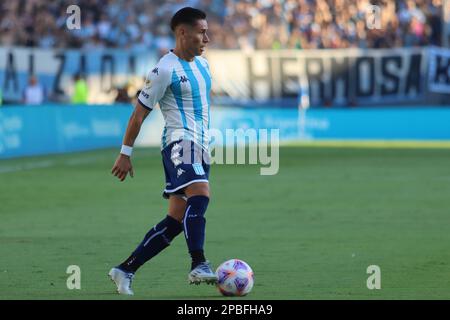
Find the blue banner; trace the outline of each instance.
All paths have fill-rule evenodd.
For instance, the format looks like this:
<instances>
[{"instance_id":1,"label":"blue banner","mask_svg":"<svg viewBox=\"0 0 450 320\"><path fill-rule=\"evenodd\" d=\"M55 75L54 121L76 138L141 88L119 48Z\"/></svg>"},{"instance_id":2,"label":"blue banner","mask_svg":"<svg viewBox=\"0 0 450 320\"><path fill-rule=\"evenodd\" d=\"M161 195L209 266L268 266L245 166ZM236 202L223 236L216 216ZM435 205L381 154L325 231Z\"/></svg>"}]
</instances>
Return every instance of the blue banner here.
<instances>
[{"instance_id":1,"label":"blue banner","mask_svg":"<svg viewBox=\"0 0 450 320\"><path fill-rule=\"evenodd\" d=\"M450 109L437 107L415 108L399 108L392 105L385 108L343 109L309 109L305 112L300 112L295 109L245 109L223 108L211 111L212 127L218 129L223 132L227 129L251 128L258 129L279 129L280 141L286 141L304 139L328 139L357 140L361 139L386 140L450 140Z\"/></svg>"},{"instance_id":2,"label":"blue banner","mask_svg":"<svg viewBox=\"0 0 450 320\"><path fill-rule=\"evenodd\" d=\"M5 158L87 150L115 146L120 147L129 117L134 109L129 105L99 106L83 106L50 105L46 106L32 107L17 106L0 108L0 158Z\"/></svg>"},{"instance_id":3,"label":"blue banner","mask_svg":"<svg viewBox=\"0 0 450 320\"><path fill-rule=\"evenodd\" d=\"M225 137L227 129L257 129L279 129L279 137L281 142L309 139L328 140L333 139L348 140L450 140L450 109L442 108L423 108L343 109L334 110L326 109L311 109L303 113L293 109L256 109L222 108L213 107L211 111L211 128L219 132ZM130 104L121 105L92 106L85 105L71 106L64 105L28 106L0 107L0 158L6 158L87 150L109 147L120 147L133 108ZM159 109L155 109L145 122L136 143L137 146L156 146L160 144L160 137L164 122Z\"/></svg>"}]
</instances>

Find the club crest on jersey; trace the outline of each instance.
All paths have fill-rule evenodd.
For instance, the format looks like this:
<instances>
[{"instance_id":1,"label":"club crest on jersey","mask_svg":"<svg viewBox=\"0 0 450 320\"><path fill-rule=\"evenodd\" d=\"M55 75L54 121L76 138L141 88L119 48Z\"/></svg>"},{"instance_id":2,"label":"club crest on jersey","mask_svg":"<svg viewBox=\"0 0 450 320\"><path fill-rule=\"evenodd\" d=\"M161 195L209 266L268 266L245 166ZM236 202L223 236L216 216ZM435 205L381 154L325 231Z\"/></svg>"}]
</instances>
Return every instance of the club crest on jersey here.
<instances>
[{"instance_id":1,"label":"club crest on jersey","mask_svg":"<svg viewBox=\"0 0 450 320\"><path fill-rule=\"evenodd\" d=\"M148 89L149 88L151 87L151 80L149 79L147 79L144 84L144 87Z\"/></svg>"}]
</instances>

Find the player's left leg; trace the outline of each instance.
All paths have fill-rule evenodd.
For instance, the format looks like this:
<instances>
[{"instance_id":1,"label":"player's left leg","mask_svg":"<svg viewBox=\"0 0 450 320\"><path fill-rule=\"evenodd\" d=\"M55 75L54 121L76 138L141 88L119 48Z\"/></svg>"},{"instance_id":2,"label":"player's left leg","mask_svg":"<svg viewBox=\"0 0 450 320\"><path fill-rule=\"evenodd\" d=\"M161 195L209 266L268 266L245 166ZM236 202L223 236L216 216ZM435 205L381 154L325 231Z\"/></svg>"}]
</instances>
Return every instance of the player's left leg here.
<instances>
[{"instance_id":1,"label":"player's left leg","mask_svg":"<svg viewBox=\"0 0 450 320\"><path fill-rule=\"evenodd\" d=\"M166 186L164 190L163 196L166 197L175 193L180 193L185 195L187 199L183 220L184 232L189 252L192 258L191 271L189 274L189 282L194 283L208 282L214 283L217 279L204 255L203 248L205 240L205 228L206 224L205 215L209 200L209 171L210 167L209 154L203 150L201 146L190 140L181 140L172 143L162 150L163 162L166 178Z\"/></svg>"}]
</instances>

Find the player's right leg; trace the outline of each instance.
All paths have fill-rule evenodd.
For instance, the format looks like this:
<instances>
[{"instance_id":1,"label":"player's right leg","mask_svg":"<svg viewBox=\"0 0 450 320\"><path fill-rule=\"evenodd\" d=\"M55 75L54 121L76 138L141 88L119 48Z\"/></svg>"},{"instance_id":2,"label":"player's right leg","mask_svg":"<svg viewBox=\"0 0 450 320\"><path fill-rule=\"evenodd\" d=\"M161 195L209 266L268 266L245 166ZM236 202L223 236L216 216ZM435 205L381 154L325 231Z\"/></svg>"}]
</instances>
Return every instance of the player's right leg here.
<instances>
[{"instance_id":1,"label":"player's right leg","mask_svg":"<svg viewBox=\"0 0 450 320\"><path fill-rule=\"evenodd\" d=\"M142 265L165 249L176 236L181 233L183 229L182 220L187 202L180 196L176 195L171 195L169 199L169 214L159 223L150 229L142 241L128 258L118 266L111 269L109 275L112 281L116 284L118 293L132 295L131 284L135 273Z\"/></svg>"}]
</instances>

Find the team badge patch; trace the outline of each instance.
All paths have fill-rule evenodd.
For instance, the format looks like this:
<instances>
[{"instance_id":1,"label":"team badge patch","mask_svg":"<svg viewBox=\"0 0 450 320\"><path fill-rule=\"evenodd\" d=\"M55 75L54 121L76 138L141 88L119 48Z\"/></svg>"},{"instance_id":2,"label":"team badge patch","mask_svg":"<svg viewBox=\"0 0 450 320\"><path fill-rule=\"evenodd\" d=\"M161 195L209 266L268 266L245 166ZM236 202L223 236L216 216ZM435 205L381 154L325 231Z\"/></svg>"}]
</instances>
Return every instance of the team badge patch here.
<instances>
[{"instance_id":1,"label":"team badge patch","mask_svg":"<svg viewBox=\"0 0 450 320\"><path fill-rule=\"evenodd\" d=\"M195 163L192 165L194 170L197 175L204 175L205 173L203 167L200 163Z\"/></svg>"},{"instance_id":2,"label":"team badge patch","mask_svg":"<svg viewBox=\"0 0 450 320\"><path fill-rule=\"evenodd\" d=\"M151 86L151 80L149 79L147 79L144 84L144 89L149 89Z\"/></svg>"}]
</instances>

